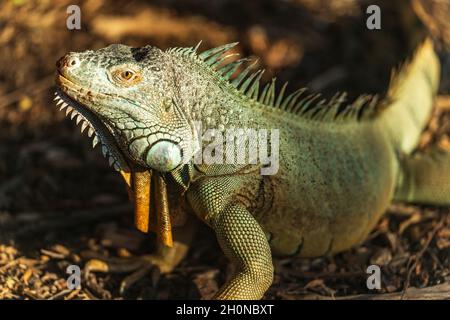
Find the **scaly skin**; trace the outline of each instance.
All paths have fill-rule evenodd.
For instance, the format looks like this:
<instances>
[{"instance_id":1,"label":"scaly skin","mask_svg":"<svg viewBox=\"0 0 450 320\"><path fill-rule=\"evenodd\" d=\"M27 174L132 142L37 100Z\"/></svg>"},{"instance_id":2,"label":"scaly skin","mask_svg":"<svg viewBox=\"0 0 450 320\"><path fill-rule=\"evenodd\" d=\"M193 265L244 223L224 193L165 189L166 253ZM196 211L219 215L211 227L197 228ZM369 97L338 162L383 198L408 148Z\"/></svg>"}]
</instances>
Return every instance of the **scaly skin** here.
<instances>
[{"instance_id":1,"label":"scaly skin","mask_svg":"<svg viewBox=\"0 0 450 320\"><path fill-rule=\"evenodd\" d=\"M258 72L246 77L247 68L232 81L228 80L243 61L225 64L220 59L234 44L228 45L197 54L195 48L176 48L163 51L151 46L136 49L121 45L112 45L101 50L67 54L58 63L58 97L75 109L74 114L80 113L95 131L106 152L112 155L111 164L125 176L139 212L138 217L153 207L147 204L155 186L159 195L150 200L155 202L156 218L150 215L150 223L140 219L140 229L158 230L162 243L170 245L168 238L170 222L191 211L212 228L224 253L236 267L236 274L216 294L216 299L260 299L273 281L272 254L312 257L344 250L364 240L392 200L450 205L450 158L446 152L436 161L435 155L410 156L429 115L439 76L439 63L428 39L418 49L411 61L403 67L393 80L387 97L378 104L372 97L362 97L344 109L340 94L329 102L320 101L313 95L300 99L300 90L283 99L284 87L276 98L273 82L260 93ZM273 175L260 175L261 164L228 165L222 164L193 164L192 156L207 148L198 140L209 128L224 132L233 128L279 129L279 171ZM150 179L145 172L153 172L152 188L135 187ZM166 210L170 210L169 222L159 221L167 218ZM171 270L180 259L173 263L164 270ZM201 128L193 124L201 121Z\"/></svg>"}]
</instances>

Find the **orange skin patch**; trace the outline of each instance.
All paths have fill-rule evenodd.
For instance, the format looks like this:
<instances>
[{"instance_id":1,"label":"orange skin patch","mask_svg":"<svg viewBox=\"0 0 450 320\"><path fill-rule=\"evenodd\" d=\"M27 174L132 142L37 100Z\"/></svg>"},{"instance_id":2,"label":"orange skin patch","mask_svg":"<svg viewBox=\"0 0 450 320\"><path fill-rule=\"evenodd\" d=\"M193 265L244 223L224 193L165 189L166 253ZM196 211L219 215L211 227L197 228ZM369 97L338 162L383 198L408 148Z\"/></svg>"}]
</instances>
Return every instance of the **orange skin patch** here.
<instances>
[{"instance_id":1,"label":"orange skin patch","mask_svg":"<svg viewBox=\"0 0 450 320\"><path fill-rule=\"evenodd\" d=\"M171 220L169 212L168 200L167 189L166 184L161 175L157 174L154 181L155 189L154 195L156 207L157 215L157 235L159 240L167 246L172 247L173 243L172 235Z\"/></svg>"},{"instance_id":2,"label":"orange skin patch","mask_svg":"<svg viewBox=\"0 0 450 320\"><path fill-rule=\"evenodd\" d=\"M160 174L152 174L152 171L140 171L132 170L131 174L123 171L120 172L127 185L130 199L134 202L134 219L136 228L142 232L147 233L150 231L156 231L158 239L164 244L169 247L173 247L173 240L170 216L166 183ZM151 228L150 224L151 210L151 203L153 200L155 204L156 213L156 228ZM150 187L154 185L154 190Z\"/></svg>"},{"instance_id":3,"label":"orange skin patch","mask_svg":"<svg viewBox=\"0 0 450 320\"><path fill-rule=\"evenodd\" d=\"M139 172L133 171L132 174L132 178L134 197L134 219L136 228L142 232L148 233L149 229L150 211L150 201L151 183L152 173L149 171L143 171Z\"/></svg>"}]
</instances>

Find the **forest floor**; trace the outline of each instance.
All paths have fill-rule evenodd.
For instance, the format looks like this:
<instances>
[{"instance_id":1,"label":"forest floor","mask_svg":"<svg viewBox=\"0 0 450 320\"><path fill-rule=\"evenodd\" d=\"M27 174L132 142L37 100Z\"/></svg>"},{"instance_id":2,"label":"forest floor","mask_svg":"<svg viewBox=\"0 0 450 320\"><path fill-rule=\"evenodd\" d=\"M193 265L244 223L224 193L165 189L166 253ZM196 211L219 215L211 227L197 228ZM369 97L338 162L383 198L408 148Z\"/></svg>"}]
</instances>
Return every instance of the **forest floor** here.
<instances>
[{"instance_id":1,"label":"forest floor","mask_svg":"<svg viewBox=\"0 0 450 320\"><path fill-rule=\"evenodd\" d=\"M132 229L132 210L121 177L109 168L98 149L92 150L90 142L53 104L55 61L66 52L99 48L111 43L124 43L134 46L150 44L163 48L174 46L193 46L203 39L203 49L239 40L238 51L245 56L260 57L259 65L266 69L266 82L276 75L280 83L289 80L291 90L305 85L328 96L337 91L348 91L350 100L362 93L384 93L387 87L391 68L397 66L409 55L417 40L409 28L411 16L386 1L382 1L382 30L370 31L365 26L365 1L316 1L301 0L244 2L235 0L137 1L88 0L82 2L82 30L70 31L66 28L66 7L75 1L14 1L0 2L0 159L0 299L197 299L211 296L230 275L230 269L210 230L205 225L201 228L187 257L172 273L162 275L155 269L147 269L143 278L123 293L118 289L126 274L91 273L84 275L80 290L67 290L67 266L75 264L81 267L92 257L129 259L151 253L155 240ZM274 260L276 272L274 282L264 299L352 299L450 298L450 207L396 204L391 206L366 241L354 248L336 255L313 259L290 258ZM423 135L418 151L426 150L431 144L438 144L443 148L450 148L450 57L443 54L443 78L434 113ZM368 290L366 283L368 266L373 264L381 266L381 290Z\"/></svg>"}]
</instances>

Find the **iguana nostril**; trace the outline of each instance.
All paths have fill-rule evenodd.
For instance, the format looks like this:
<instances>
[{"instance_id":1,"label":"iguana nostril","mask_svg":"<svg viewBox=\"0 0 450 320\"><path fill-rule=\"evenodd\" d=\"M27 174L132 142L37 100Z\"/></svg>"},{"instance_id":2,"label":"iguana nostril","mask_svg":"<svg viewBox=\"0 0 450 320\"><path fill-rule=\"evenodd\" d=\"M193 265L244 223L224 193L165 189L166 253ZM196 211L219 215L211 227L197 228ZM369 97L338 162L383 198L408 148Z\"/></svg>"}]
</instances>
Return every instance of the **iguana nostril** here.
<instances>
[{"instance_id":1,"label":"iguana nostril","mask_svg":"<svg viewBox=\"0 0 450 320\"><path fill-rule=\"evenodd\" d=\"M76 57L71 56L69 55L65 55L57 61L56 65L58 69L68 68L72 68L77 67L80 65L80 60Z\"/></svg>"},{"instance_id":2,"label":"iguana nostril","mask_svg":"<svg viewBox=\"0 0 450 320\"><path fill-rule=\"evenodd\" d=\"M66 62L66 66L70 67L68 68L73 68L79 66L80 62L80 60L76 57L69 57Z\"/></svg>"}]
</instances>

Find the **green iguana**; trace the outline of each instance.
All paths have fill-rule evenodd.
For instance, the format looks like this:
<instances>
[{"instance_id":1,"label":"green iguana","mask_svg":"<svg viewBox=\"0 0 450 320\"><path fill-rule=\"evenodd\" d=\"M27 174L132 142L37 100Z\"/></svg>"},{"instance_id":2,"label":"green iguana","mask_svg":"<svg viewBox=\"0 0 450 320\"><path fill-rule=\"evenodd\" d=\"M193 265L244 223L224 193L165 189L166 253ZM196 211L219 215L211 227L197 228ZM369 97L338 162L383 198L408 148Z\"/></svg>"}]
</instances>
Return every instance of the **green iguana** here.
<instances>
[{"instance_id":1,"label":"green iguana","mask_svg":"<svg viewBox=\"0 0 450 320\"><path fill-rule=\"evenodd\" d=\"M172 48L164 51L152 46L134 48L124 45L112 45L99 50L67 54L57 62L57 104L94 136L94 146L99 142L111 165L124 176L135 205L136 226L143 232L156 231L160 242L158 251L142 260L159 267L163 273L172 270L187 252L187 244L192 234L193 227L176 228L173 241L171 227L187 221L188 226L194 219L191 212L212 228L223 251L235 268L234 276L222 286L214 299L260 299L272 283L274 270L271 255L295 255L311 257L342 251L364 240L392 201L398 201L450 205L450 154L441 151L412 155L432 109L434 96L438 87L440 67L430 39L422 43L413 56L393 77L386 97L379 102L371 96L362 96L350 104L345 103L345 95L338 94L328 101L319 99L319 95L303 93L303 88L284 97L286 85L276 94L274 80L260 90L261 71L252 72L252 66L242 69L245 59L229 61L229 53L235 42L197 54L197 48ZM251 128L257 130L279 129L278 141L267 135L261 141L270 147L278 142L276 174L260 174L269 163L262 161L242 164L218 163L195 163L195 156L207 151L216 156L202 141L211 140L231 128ZM100 271L130 270L138 268L95 260L88 263L89 270ZM250 148L256 147L246 140L242 146ZM236 137L224 140L224 145L235 141ZM241 154L244 148L239 148L234 154ZM214 132L208 137L203 136L207 132Z\"/></svg>"}]
</instances>

